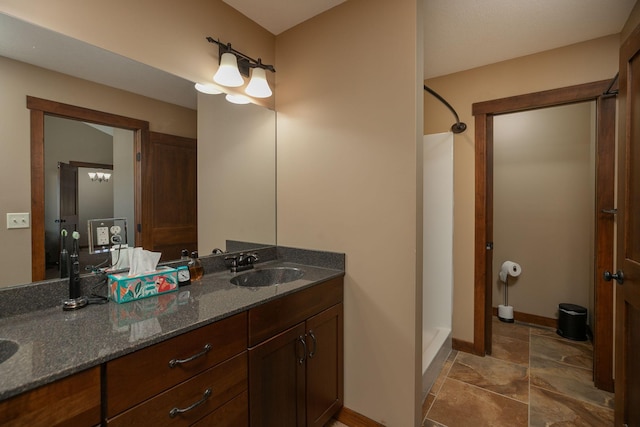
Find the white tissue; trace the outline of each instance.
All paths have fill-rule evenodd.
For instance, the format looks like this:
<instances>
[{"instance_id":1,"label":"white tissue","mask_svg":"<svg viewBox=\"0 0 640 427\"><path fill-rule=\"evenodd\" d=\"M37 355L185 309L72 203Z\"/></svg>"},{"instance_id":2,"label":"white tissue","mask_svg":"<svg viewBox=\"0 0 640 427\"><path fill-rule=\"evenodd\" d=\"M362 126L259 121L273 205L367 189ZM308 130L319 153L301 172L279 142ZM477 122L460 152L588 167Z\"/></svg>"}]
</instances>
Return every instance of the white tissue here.
<instances>
[{"instance_id":1,"label":"white tissue","mask_svg":"<svg viewBox=\"0 0 640 427\"><path fill-rule=\"evenodd\" d=\"M130 259L129 251L134 249L128 247L125 243L119 247L116 245L111 248L112 266L109 270L112 271L124 270L129 268L129 257Z\"/></svg>"},{"instance_id":2,"label":"white tissue","mask_svg":"<svg viewBox=\"0 0 640 427\"><path fill-rule=\"evenodd\" d=\"M505 261L502 265L499 273L499 277L502 282L506 282L507 276L516 277L520 275L522 271L521 267L518 263L511 261Z\"/></svg>"},{"instance_id":3,"label":"white tissue","mask_svg":"<svg viewBox=\"0 0 640 427\"><path fill-rule=\"evenodd\" d=\"M128 276L130 277L155 271L161 256L161 252L153 252L145 250L139 246L128 251L129 259L129 268L130 268Z\"/></svg>"}]
</instances>

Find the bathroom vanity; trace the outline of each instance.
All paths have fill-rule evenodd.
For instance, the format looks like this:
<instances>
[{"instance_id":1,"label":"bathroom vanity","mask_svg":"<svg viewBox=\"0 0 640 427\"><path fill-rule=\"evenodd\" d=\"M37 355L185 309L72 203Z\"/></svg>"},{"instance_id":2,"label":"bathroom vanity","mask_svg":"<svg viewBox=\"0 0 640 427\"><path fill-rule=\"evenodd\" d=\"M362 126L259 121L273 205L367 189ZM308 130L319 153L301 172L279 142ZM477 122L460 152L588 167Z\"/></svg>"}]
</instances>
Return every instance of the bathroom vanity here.
<instances>
[{"instance_id":1,"label":"bathroom vanity","mask_svg":"<svg viewBox=\"0 0 640 427\"><path fill-rule=\"evenodd\" d=\"M0 320L0 337L18 342L21 350L0 365L0 425L72 425L76 426L167 425L265 426L269 425L322 426L341 408L343 397L343 270L275 260L265 264L272 266L303 269L304 277L288 283L251 289L229 283L234 274L225 271L205 275L202 280L173 293L124 304L95 305L73 313L63 312L59 307Z\"/></svg>"}]
</instances>

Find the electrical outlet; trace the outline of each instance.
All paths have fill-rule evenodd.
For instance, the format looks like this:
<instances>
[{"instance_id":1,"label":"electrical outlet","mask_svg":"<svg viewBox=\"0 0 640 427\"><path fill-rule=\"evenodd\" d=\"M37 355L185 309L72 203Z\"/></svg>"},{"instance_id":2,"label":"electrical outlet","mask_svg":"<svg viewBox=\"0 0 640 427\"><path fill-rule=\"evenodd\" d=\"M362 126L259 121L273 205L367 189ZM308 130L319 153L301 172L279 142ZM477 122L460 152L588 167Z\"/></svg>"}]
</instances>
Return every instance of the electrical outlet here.
<instances>
[{"instance_id":1,"label":"electrical outlet","mask_svg":"<svg viewBox=\"0 0 640 427\"><path fill-rule=\"evenodd\" d=\"M30 224L29 217L29 213L7 213L7 229L25 228L29 228Z\"/></svg>"},{"instance_id":2,"label":"electrical outlet","mask_svg":"<svg viewBox=\"0 0 640 427\"><path fill-rule=\"evenodd\" d=\"M103 227L98 227L96 228L97 240L97 245L109 245L109 228L105 226L101 226Z\"/></svg>"}]
</instances>

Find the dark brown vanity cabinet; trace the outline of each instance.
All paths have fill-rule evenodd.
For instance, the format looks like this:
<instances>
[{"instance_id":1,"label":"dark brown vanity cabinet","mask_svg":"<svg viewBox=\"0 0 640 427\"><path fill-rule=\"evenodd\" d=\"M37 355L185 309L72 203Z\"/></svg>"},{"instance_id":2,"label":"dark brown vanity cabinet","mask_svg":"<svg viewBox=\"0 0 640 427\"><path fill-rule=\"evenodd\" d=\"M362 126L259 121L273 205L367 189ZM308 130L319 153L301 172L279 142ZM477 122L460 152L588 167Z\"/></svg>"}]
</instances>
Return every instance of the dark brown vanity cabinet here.
<instances>
[{"instance_id":1,"label":"dark brown vanity cabinet","mask_svg":"<svg viewBox=\"0 0 640 427\"><path fill-rule=\"evenodd\" d=\"M100 368L96 367L62 379L0 402L0 426L14 426L18 427L27 426L33 427L40 426L94 426L100 424Z\"/></svg>"},{"instance_id":2,"label":"dark brown vanity cabinet","mask_svg":"<svg viewBox=\"0 0 640 427\"><path fill-rule=\"evenodd\" d=\"M227 423L215 425L244 426L248 425L247 388L247 317L245 312L186 333L106 363L105 368L105 392L106 424L111 427L137 425L169 426L208 425L211 420L223 420Z\"/></svg>"},{"instance_id":3,"label":"dark brown vanity cabinet","mask_svg":"<svg viewBox=\"0 0 640 427\"><path fill-rule=\"evenodd\" d=\"M249 388L250 422L251 427L265 426L323 426L343 405L343 278L336 278L288 296L264 304L249 311Z\"/></svg>"}]
</instances>

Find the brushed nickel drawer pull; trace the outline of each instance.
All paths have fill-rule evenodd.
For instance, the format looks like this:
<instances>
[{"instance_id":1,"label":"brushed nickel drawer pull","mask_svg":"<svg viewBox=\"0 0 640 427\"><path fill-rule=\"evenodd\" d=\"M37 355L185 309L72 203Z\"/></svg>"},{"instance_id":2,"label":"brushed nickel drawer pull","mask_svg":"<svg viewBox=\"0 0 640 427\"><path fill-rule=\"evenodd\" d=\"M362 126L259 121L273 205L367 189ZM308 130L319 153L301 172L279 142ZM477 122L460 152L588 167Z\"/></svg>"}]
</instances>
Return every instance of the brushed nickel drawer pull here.
<instances>
[{"instance_id":1,"label":"brushed nickel drawer pull","mask_svg":"<svg viewBox=\"0 0 640 427\"><path fill-rule=\"evenodd\" d=\"M298 362L301 366L305 361L307 356L307 347L305 339L305 337L301 335L295 340L300 343L302 343L301 344L303 348L302 356L301 357L297 357L298 361Z\"/></svg>"},{"instance_id":2,"label":"brushed nickel drawer pull","mask_svg":"<svg viewBox=\"0 0 640 427\"><path fill-rule=\"evenodd\" d=\"M207 389L206 389L203 395L202 399L183 409L178 408L174 407L174 408L170 410L169 415L173 419L176 415L184 413L189 411L201 405L202 404L211 396L212 392L210 388L209 388Z\"/></svg>"},{"instance_id":3,"label":"brushed nickel drawer pull","mask_svg":"<svg viewBox=\"0 0 640 427\"><path fill-rule=\"evenodd\" d=\"M185 359L173 359L169 361L169 367L172 368L176 367L177 365L186 363L194 360L205 355L207 353L212 349L212 345L208 343L207 342L201 352L194 355Z\"/></svg>"},{"instance_id":4,"label":"brushed nickel drawer pull","mask_svg":"<svg viewBox=\"0 0 640 427\"><path fill-rule=\"evenodd\" d=\"M313 343L313 348L309 353L309 358L313 358L315 356L317 349L317 339L312 329L311 331L310 329L309 334L312 339Z\"/></svg>"}]
</instances>

